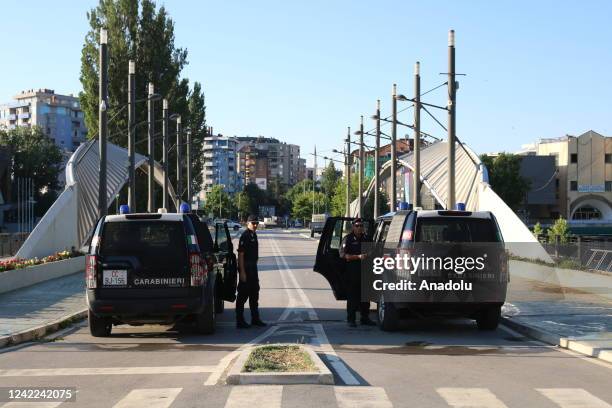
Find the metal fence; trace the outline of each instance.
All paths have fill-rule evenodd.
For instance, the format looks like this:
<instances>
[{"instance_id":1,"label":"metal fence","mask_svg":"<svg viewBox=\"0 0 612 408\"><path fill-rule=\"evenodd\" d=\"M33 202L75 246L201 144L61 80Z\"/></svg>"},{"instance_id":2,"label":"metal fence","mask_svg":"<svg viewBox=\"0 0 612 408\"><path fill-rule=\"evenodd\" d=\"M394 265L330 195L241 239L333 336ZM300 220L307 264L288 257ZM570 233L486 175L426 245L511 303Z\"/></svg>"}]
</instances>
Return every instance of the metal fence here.
<instances>
[{"instance_id":1,"label":"metal fence","mask_svg":"<svg viewBox=\"0 0 612 408\"><path fill-rule=\"evenodd\" d=\"M29 234L25 232L21 233L0 233L0 257L10 257L14 255L18 250L21 246Z\"/></svg>"},{"instance_id":2,"label":"metal fence","mask_svg":"<svg viewBox=\"0 0 612 408\"><path fill-rule=\"evenodd\" d=\"M612 237L608 236L570 236L565 244L558 241L554 243L547 242L544 236L540 236L539 239L545 249L552 258L558 263L574 263L578 267L597 271L612 272Z\"/></svg>"}]
</instances>

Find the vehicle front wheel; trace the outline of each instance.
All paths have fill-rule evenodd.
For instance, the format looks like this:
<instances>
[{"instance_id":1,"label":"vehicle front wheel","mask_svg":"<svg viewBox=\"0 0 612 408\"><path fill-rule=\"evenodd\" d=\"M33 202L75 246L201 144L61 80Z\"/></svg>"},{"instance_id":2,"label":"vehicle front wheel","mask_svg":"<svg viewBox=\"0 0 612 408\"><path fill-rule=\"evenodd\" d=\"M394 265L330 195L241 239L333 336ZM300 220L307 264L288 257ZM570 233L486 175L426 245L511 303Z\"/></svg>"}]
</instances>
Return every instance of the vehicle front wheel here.
<instances>
[{"instance_id":1,"label":"vehicle front wheel","mask_svg":"<svg viewBox=\"0 0 612 408\"><path fill-rule=\"evenodd\" d=\"M399 323L399 313L394 304L390 302L386 302L382 294L379 300L377 309L378 311L378 323L380 328L384 331L394 331L398 329Z\"/></svg>"},{"instance_id":2,"label":"vehicle front wheel","mask_svg":"<svg viewBox=\"0 0 612 408\"><path fill-rule=\"evenodd\" d=\"M498 327L501 317L501 306L493 306L485 309L480 312L476 319L477 325L479 330L488 331L494 330Z\"/></svg>"},{"instance_id":3,"label":"vehicle front wheel","mask_svg":"<svg viewBox=\"0 0 612 408\"><path fill-rule=\"evenodd\" d=\"M90 334L95 337L106 337L110 336L112 329L112 323L110 319L98 317L90 310L88 310L88 322Z\"/></svg>"},{"instance_id":4,"label":"vehicle front wheel","mask_svg":"<svg viewBox=\"0 0 612 408\"><path fill-rule=\"evenodd\" d=\"M197 332L201 334L213 334L215 330L215 322L216 318L215 307L216 297L213 290L213 298L206 306L202 313L195 315L195 327Z\"/></svg>"}]
</instances>

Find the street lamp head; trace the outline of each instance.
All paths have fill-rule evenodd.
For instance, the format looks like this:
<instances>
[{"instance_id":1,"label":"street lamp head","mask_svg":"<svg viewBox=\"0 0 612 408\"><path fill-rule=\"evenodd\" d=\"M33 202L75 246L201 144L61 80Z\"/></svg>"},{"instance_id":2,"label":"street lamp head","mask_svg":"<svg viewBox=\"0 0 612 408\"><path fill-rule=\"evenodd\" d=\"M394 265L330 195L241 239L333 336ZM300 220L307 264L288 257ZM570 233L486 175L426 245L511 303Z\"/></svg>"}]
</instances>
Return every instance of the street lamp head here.
<instances>
[{"instance_id":1,"label":"street lamp head","mask_svg":"<svg viewBox=\"0 0 612 408\"><path fill-rule=\"evenodd\" d=\"M377 102L376 107L377 111L380 111L380 99L378 99Z\"/></svg>"},{"instance_id":2,"label":"street lamp head","mask_svg":"<svg viewBox=\"0 0 612 408\"><path fill-rule=\"evenodd\" d=\"M135 61L131 60L130 59L129 64L128 73L132 75L135 74Z\"/></svg>"},{"instance_id":3,"label":"street lamp head","mask_svg":"<svg viewBox=\"0 0 612 408\"><path fill-rule=\"evenodd\" d=\"M372 114L371 119L375 120L379 119L378 115L373 115Z\"/></svg>"},{"instance_id":4,"label":"street lamp head","mask_svg":"<svg viewBox=\"0 0 612 408\"><path fill-rule=\"evenodd\" d=\"M100 31L100 44L105 44L105 46L108 42L108 34L106 29L105 28L101 28Z\"/></svg>"},{"instance_id":5,"label":"street lamp head","mask_svg":"<svg viewBox=\"0 0 612 408\"><path fill-rule=\"evenodd\" d=\"M455 32L454 30L450 30L449 33L448 42L449 40L449 45L450 47L454 47L455 45Z\"/></svg>"},{"instance_id":6,"label":"street lamp head","mask_svg":"<svg viewBox=\"0 0 612 408\"><path fill-rule=\"evenodd\" d=\"M394 98L397 94L397 84L394 83L392 86L392 95Z\"/></svg>"},{"instance_id":7,"label":"street lamp head","mask_svg":"<svg viewBox=\"0 0 612 408\"><path fill-rule=\"evenodd\" d=\"M361 131L356 131L352 134L356 135L360 135L361 133Z\"/></svg>"},{"instance_id":8,"label":"street lamp head","mask_svg":"<svg viewBox=\"0 0 612 408\"><path fill-rule=\"evenodd\" d=\"M169 119L174 121L175 120L180 121L181 115L176 113L169 115Z\"/></svg>"},{"instance_id":9,"label":"street lamp head","mask_svg":"<svg viewBox=\"0 0 612 408\"><path fill-rule=\"evenodd\" d=\"M405 96L402 94L399 95L397 95L396 98L398 101L409 101L409 99Z\"/></svg>"},{"instance_id":10,"label":"street lamp head","mask_svg":"<svg viewBox=\"0 0 612 408\"><path fill-rule=\"evenodd\" d=\"M168 100L164 98L163 101L163 109L166 110L168 109Z\"/></svg>"},{"instance_id":11,"label":"street lamp head","mask_svg":"<svg viewBox=\"0 0 612 408\"><path fill-rule=\"evenodd\" d=\"M418 76L420 75L420 63L418 60L415 64L415 75Z\"/></svg>"},{"instance_id":12,"label":"street lamp head","mask_svg":"<svg viewBox=\"0 0 612 408\"><path fill-rule=\"evenodd\" d=\"M149 97L155 94L154 89L154 84L150 82L148 84L148 93Z\"/></svg>"},{"instance_id":13,"label":"street lamp head","mask_svg":"<svg viewBox=\"0 0 612 408\"><path fill-rule=\"evenodd\" d=\"M153 93L154 94L150 94L147 99L151 101L158 101L163 98L161 94Z\"/></svg>"}]
</instances>

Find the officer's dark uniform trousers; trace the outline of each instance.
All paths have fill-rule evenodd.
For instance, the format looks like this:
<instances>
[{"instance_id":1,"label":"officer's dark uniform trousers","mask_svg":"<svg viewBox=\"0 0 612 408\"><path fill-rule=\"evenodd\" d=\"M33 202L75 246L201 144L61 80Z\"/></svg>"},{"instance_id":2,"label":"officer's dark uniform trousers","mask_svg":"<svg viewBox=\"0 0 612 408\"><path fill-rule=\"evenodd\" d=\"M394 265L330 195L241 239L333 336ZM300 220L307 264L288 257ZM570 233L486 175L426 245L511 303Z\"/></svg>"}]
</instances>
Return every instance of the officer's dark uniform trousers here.
<instances>
[{"instance_id":1,"label":"officer's dark uniform trousers","mask_svg":"<svg viewBox=\"0 0 612 408\"><path fill-rule=\"evenodd\" d=\"M246 282L239 281L237 298L236 303L236 316L238 321L243 321L244 306L248 298L252 321L259 321L259 316L258 303L260 290L257 266L258 254L258 245L256 233L246 230L241 236L239 241L238 252L244 252L245 269L247 277Z\"/></svg>"},{"instance_id":2,"label":"officer's dark uniform trousers","mask_svg":"<svg viewBox=\"0 0 612 408\"><path fill-rule=\"evenodd\" d=\"M359 309L361 320L369 319L369 302L361 302L361 260L346 261L346 274L347 302L347 320L353 323L356 319L356 313ZM356 255L361 253L361 243L366 240L357 238L355 234L351 233L344 238L343 249L344 254Z\"/></svg>"}]
</instances>

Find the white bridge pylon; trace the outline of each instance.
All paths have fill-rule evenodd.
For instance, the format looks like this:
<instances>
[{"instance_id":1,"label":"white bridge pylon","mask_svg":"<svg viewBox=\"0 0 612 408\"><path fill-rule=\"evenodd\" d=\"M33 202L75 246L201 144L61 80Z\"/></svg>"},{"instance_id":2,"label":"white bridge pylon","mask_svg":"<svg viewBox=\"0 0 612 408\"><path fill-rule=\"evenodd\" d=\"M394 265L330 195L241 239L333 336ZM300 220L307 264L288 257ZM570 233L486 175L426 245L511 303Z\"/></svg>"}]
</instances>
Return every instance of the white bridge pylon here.
<instances>
[{"instance_id":1,"label":"white bridge pylon","mask_svg":"<svg viewBox=\"0 0 612 408\"><path fill-rule=\"evenodd\" d=\"M81 145L73 154L67 163L65 171L66 181L65 189L59 196L30 234L15 256L23 258L43 257L57 252L74 248L78 249L85 245L98 219L99 147L97 140L92 140ZM107 203L112 204L116 196L128 181L128 153L126 149L111 143L107 143ZM148 158L140 154L135 154L135 168L149 172ZM153 173L155 181L160 187L163 183L163 172L161 164L155 162ZM168 182L168 195L175 198L174 187Z\"/></svg>"},{"instance_id":2,"label":"white bridge pylon","mask_svg":"<svg viewBox=\"0 0 612 408\"><path fill-rule=\"evenodd\" d=\"M455 183L456 201L465 203L467 211L491 211L495 216L500 227L507 249L515 255L547 262L553 261L546 251L520 219L493 190L489 184L487 170L478 157L468 146L456 143L456 179ZM447 166L447 141L439 141L421 149L421 180L422 188L429 191L437 204L446 209L448 187ZM387 161L381 167L379 174L380 184L386 186L385 192L389 195L391 171L391 162ZM414 172L414 163L413 152L398 157L398 173L402 166ZM364 192L364 201L374 192L374 180L372 180ZM354 200L350 206L351 214L358 214L358 200ZM398 174L397 183L399 192L404 182ZM413 190L411 184L408 189Z\"/></svg>"}]
</instances>

